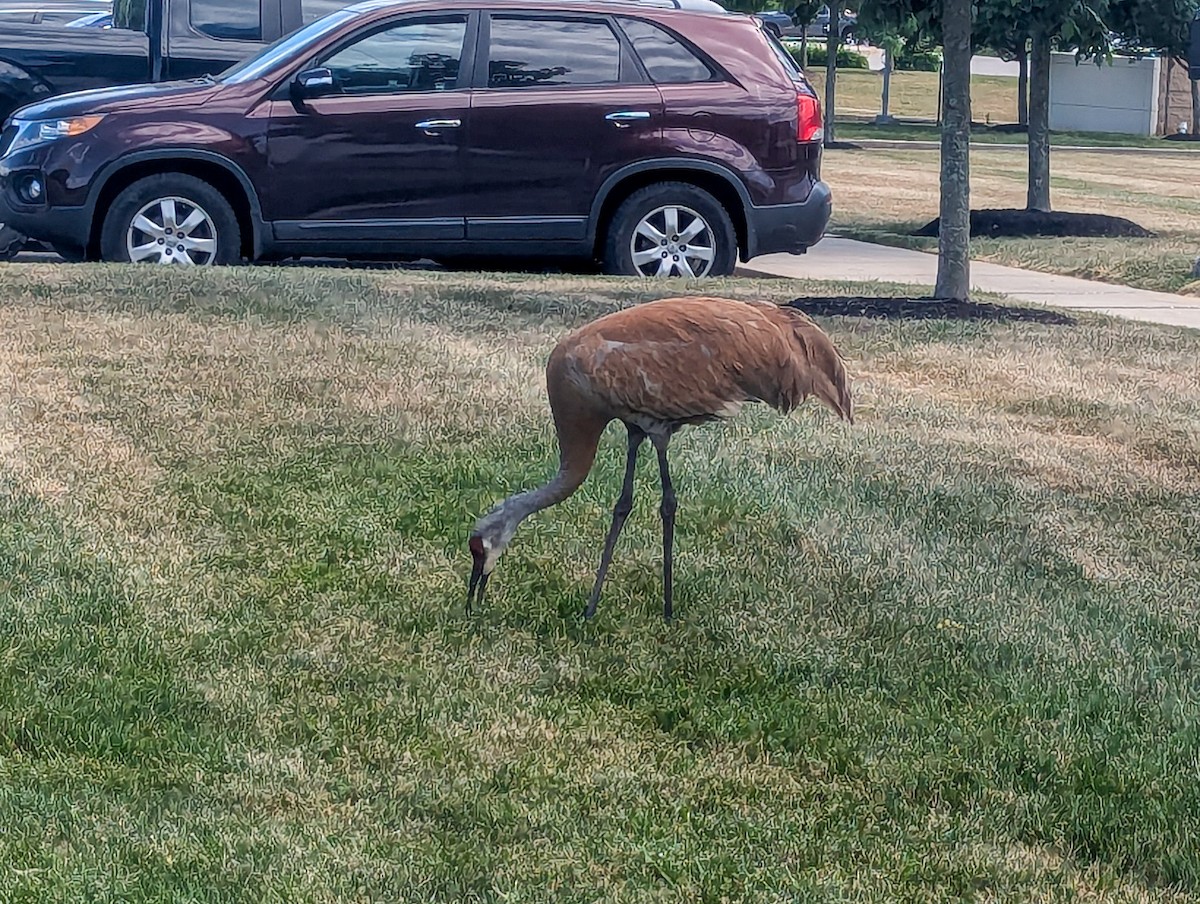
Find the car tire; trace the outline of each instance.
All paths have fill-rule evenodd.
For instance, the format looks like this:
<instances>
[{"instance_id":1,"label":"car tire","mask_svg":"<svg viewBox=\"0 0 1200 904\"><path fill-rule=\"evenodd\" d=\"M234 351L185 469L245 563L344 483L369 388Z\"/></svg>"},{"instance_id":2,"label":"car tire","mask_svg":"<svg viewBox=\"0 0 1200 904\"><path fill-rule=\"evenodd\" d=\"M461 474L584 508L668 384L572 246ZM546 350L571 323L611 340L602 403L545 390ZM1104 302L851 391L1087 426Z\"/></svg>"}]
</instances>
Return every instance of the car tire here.
<instances>
[{"instance_id":1,"label":"car tire","mask_svg":"<svg viewBox=\"0 0 1200 904\"><path fill-rule=\"evenodd\" d=\"M652 276L689 276L721 277L731 275L736 267L738 251L737 236L729 214L721 203L709 193L693 185L679 182L665 182L638 189L619 205L608 226L604 252L604 270L609 274L647 277ZM691 245L676 240L675 236L685 236ZM672 217L677 233L670 233ZM688 236L695 229L701 230Z\"/></svg>"},{"instance_id":2,"label":"car tire","mask_svg":"<svg viewBox=\"0 0 1200 904\"><path fill-rule=\"evenodd\" d=\"M166 173L146 177L135 182L121 192L112 203L105 217L101 234L101 260L114 262L179 263L205 266L234 264L241 261L241 232L235 212L223 194L210 184L193 176L177 173ZM146 221L142 227L137 226L139 219Z\"/></svg>"}]
</instances>

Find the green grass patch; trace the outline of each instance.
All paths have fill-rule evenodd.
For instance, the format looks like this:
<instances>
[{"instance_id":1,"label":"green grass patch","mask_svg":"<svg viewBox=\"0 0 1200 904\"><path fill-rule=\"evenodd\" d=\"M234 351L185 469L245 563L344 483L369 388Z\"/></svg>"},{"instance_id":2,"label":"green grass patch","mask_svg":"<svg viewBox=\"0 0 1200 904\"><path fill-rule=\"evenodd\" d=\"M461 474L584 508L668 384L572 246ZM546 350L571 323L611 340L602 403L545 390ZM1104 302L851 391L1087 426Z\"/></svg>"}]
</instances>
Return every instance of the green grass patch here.
<instances>
[{"instance_id":1,"label":"green grass patch","mask_svg":"<svg viewBox=\"0 0 1200 904\"><path fill-rule=\"evenodd\" d=\"M1182 372L1200 350L1195 334L1085 316L1075 326L826 318L823 323L850 361L861 422L852 429L811 408L786 418L755 408L724 427L686 430L672 447L679 494L676 624L661 622L658 489L652 460L641 462L632 514L594 623L579 619L618 487L625 442L614 427L605 437L594 474L575 497L526 523L498 568L482 612L465 617L466 532L495 500L548 478L557 460L539 373L550 347L572 324L664 294L698 291L781 300L840 287L773 280L666 286L630 280L272 268L201 272L82 266L5 269L0 349L11 441L0 449L7 480L0 501L0 820L0 884L14 901L390 901L1173 900L1200 892L1200 796L1192 773L1200 750L1200 628L1196 616L1200 387Z\"/></svg>"}]
</instances>

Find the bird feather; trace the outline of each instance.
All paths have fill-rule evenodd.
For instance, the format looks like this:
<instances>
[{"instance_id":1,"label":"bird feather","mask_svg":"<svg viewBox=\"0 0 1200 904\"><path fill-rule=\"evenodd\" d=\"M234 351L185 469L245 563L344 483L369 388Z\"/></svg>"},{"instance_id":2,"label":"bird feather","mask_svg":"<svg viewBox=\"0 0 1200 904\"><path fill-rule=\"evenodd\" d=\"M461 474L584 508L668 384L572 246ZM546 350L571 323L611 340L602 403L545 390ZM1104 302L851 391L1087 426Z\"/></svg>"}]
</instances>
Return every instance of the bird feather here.
<instances>
[{"instance_id":1,"label":"bird feather","mask_svg":"<svg viewBox=\"0 0 1200 904\"><path fill-rule=\"evenodd\" d=\"M746 402L763 402L786 414L813 395L852 424L853 408L844 362L826 333L802 311L769 303L706 297L685 297L650 302L607 315L575 331L561 342L550 363L578 392L581 402L632 423L659 422L667 426L693 423L734 414Z\"/></svg>"}]
</instances>

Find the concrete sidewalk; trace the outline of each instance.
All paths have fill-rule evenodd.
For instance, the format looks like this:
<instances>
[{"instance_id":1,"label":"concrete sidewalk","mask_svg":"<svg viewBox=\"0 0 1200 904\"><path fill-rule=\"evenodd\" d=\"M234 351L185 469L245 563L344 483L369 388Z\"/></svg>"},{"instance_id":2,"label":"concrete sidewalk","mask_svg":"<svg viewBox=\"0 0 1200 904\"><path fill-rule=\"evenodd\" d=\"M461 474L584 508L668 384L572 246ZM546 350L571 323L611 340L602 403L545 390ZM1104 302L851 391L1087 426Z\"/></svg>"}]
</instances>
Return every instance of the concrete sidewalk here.
<instances>
[{"instance_id":1,"label":"concrete sidewalk","mask_svg":"<svg viewBox=\"0 0 1200 904\"><path fill-rule=\"evenodd\" d=\"M1200 149L1178 146L1165 141L1162 146L1116 145L1053 145L1054 153L1068 152L1075 153L1153 156L1193 156L1200 161ZM857 148L835 146L834 150L887 150L940 151L940 142L936 140L871 138L838 138L838 145L853 145ZM973 151L1005 151L1027 153L1027 144L1023 142L988 142L972 141L969 148ZM852 126L859 123L845 123Z\"/></svg>"},{"instance_id":2,"label":"concrete sidewalk","mask_svg":"<svg viewBox=\"0 0 1200 904\"><path fill-rule=\"evenodd\" d=\"M1200 299L1157 292L973 261L971 265L972 289L1002 294L1019 301L1068 309L1085 310L1140 321L1200 329ZM781 254L760 256L739 267L739 273L807 279L899 283L933 286L936 279L937 258L935 254L827 236L804 255Z\"/></svg>"}]
</instances>

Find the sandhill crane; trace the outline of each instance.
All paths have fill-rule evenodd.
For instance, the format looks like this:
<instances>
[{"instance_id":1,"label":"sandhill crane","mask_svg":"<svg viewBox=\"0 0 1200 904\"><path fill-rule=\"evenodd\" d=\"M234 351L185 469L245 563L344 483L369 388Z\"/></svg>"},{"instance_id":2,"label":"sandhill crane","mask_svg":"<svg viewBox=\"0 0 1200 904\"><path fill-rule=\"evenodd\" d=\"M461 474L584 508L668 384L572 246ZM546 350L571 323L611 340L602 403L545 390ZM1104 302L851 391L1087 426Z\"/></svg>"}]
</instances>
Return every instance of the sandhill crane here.
<instances>
[{"instance_id":1,"label":"sandhill crane","mask_svg":"<svg viewBox=\"0 0 1200 904\"><path fill-rule=\"evenodd\" d=\"M560 452L558 473L542 487L510 496L478 520L468 540L473 562L466 609L482 602L488 579L522 520L564 500L578 489L592 468L602 432L613 419L622 421L629 435L624 485L617 503L584 617L593 617L616 542L631 510L636 460L641 443L648 437L656 448L662 488L664 619L671 620L673 589L673 540L677 498L669 474L667 448L672 435L683 426L734 416L745 402L763 402L786 414L812 395L853 425L853 409L845 367L831 340L805 313L786 305L705 297L683 297L645 303L601 317L563 338L552 351L547 366L547 391Z\"/></svg>"}]
</instances>

